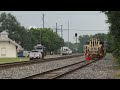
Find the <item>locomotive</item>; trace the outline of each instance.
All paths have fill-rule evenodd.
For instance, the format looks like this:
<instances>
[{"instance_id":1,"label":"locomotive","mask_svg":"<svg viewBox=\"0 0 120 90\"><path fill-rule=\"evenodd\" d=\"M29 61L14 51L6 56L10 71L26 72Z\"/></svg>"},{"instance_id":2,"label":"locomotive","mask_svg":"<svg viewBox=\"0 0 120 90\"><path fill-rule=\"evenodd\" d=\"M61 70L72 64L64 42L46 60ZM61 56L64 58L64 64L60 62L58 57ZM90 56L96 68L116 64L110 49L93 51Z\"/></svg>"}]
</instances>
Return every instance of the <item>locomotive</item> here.
<instances>
[{"instance_id":1,"label":"locomotive","mask_svg":"<svg viewBox=\"0 0 120 90\"><path fill-rule=\"evenodd\" d=\"M104 42L96 38L91 39L88 43L87 41L86 44L84 46L84 53L85 57L87 57L93 60L97 58L99 59L105 56L106 54L106 46Z\"/></svg>"}]
</instances>

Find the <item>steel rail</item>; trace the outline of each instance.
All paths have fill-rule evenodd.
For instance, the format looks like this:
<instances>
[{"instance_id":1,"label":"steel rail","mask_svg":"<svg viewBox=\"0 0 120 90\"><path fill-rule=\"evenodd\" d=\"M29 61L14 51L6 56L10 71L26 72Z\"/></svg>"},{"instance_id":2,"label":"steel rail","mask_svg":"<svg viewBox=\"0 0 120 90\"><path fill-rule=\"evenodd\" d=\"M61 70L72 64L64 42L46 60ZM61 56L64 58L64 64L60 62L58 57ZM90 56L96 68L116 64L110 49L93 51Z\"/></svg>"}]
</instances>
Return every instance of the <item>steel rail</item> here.
<instances>
[{"instance_id":1,"label":"steel rail","mask_svg":"<svg viewBox=\"0 0 120 90\"><path fill-rule=\"evenodd\" d=\"M83 55L72 55L70 56L59 57L53 58L39 59L34 60L30 61L26 61L18 62L8 63L0 64L0 69L2 69L3 67L7 67L6 68L19 66L28 65L39 63L49 62L57 60L62 60L72 58L78 57Z\"/></svg>"},{"instance_id":2,"label":"steel rail","mask_svg":"<svg viewBox=\"0 0 120 90\"><path fill-rule=\"evenodd\" d=\"M90 64L98 60L91 60L93 61L88 62L84 60L85 61L82 61L72 64L61 67L54 69L46 71L42 73L40 73L33 75L22 78L20 79L33 79L37 77L40 79L56 79L61 77L74 71L82 68L85 67ZM66 72L63 70L68 69Z\"/></svg>"}]
</instances>

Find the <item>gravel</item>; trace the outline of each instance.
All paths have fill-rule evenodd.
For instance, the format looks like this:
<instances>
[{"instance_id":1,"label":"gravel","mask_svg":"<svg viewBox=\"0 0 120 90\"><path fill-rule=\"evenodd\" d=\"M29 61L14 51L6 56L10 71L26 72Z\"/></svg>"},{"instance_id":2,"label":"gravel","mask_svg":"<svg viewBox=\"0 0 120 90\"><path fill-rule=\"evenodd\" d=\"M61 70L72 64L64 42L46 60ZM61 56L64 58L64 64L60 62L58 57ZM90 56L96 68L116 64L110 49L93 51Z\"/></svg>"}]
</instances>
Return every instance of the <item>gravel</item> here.
<instances>
[{"instance_id":1,"label":"gravel","mask_svg":"<svg viewBox=\"0 0 120 90\"><path fill-rule=\"evenodd\" d=\"M117 71L112 68L116 65L115 64L113 61L113 58L111 54L107 54L103 59L91 64L86 67L83 68L76 71L61 78L62 79L112 79L116 78L114 77L114 73Z\"/></svg>"},{"instance_id":2,"label":"gravel","mask_svg":"<svg viewBox=\"0 0 120 90\"><path fill-rule=\"evenodd\" d=\"M84 58L82 57L78 57L74 58L71 58L62 60L47 62L35 64L24 66L14 67L6 69L0 69L0 79L18 79L29 76L39 73L40 73L53 69L67 65L79 62L80 61L84 60Z\"/></svg>"}]
</instances>

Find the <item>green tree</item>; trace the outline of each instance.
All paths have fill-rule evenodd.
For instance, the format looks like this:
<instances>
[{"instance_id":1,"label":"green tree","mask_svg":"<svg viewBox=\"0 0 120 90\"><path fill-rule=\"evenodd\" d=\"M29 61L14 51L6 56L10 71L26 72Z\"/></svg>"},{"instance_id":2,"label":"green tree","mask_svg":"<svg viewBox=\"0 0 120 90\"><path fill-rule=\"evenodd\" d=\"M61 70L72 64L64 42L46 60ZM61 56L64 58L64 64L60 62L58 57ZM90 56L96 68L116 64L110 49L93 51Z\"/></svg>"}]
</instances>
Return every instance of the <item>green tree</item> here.
<instances>
[{"instance_id":1,"label":"green tree","mask_svg":"<svg viewBox=\"0 0 120 90\"><path fill-rule=\"evenodd\" d=\"M22 26L20 24L17 20L16 17L9 13L8 14L4 12L4 14L3 12L0 16L0 24L1 24L0 28L0 32L4 31L5 29L9 34L9 38L16 41L17 43L24 47L25 43L27 43L26 40L27 42L26 38L27 40L26 35L27 37L27 32L25 28Z\"/></svg>"},{"instance_id":2,"label":"green tree","mask_svg":"<svg viewBox=\"0 0 120 90\"><path fill-rule=\"evenodd\" d=\"M64 46L67 46L67 48L69 44L69 47L72 51L74 54L76 52L75 47L76 49L76 44L70 42L66 42L65 41Z\"/></svg>"},{"instance_id":3,"label":"green tree","mask_svg":"<svg viewBox=\"0 0 120 90\"><path fill-rule=\"evenodd\" d=\"M97 38L102 41L106 41L107 39L107 34L101 33L97 33L99 34L92 35L92 38Z\"/></svg>"},{"instance_id":4,"label":"green tree","mask_svg":"<svg viewBox=\"0 0 120 90\"><path fill-rule=\"evenodd\" d=\"M0 21L1 25L0 28L0 32L3 32L1 31L6 30L9 34L9 38L16 41L19 44L25 49L28 50L32 50L34 46L35 46L39 43L42 42L42 46L43 44L47 49L49 51L54 51L58 49L60 49L61 45L62 47L64 43L64 40L50 28L43 28L45 29L40 28L34 29L35 28L27 29L23 26L22 27L18 21L17 21L16 17L9 13L8 14L6 13L2 13L0 16ZM40 32L41 34L43 36L40 36Z\"/></svg>"},{"instance_id":5,"label":"green tree","mask_svg":"<svg viewBox=\"0 0 120 90\"><path fill-rule=\"evenodd\" d=\"M114 56L116 57L120 57L120 38L119 40L120 36L120 11L104 11L104 12L108 19L106 23L109 23L109 37L111 40L110 39L111 43L112 51Z\"/></svg>"},{"instance_id":6,"label":"green tree","mask_svg":"<svg viewBox=\"0 0 120 90\"><path fill-rule=\"evenodd\" d=\"M83 47L86 43L87 42L89 41L92 36L90 35L80 35L78 41L79 39L79 42L78 49L80 53L83 53Z\"/></svg>"},{"instance_id":7,"label":"green tree","mask_svg":"<svg viewBox=\"0 0 120 90\"><path fill-rule=\"evenodd\" d=\"M83 47L86 43L87 42L92 38L97 38L102 41L106 43L108 41L109 41L110 38L111 37L108 38L107 34L102 33L98 33L94 35L80 35L79 38L79 42L78 49L80 53L83 53ZM109 46L110 42L109 42L108 43L108 47L110 47L110 44ZM109 48L106 49L110 52Z\"/></svg>"},{"instance_id":8,"label":"green tree","mask_svg":"<svg viewBox=\"0 0 120 90\"><path fill-rule=\"evenodd\" d=\"M56 33L51 30L53 29L47 28L43 28L45 29L39 28L36 29L32 28L29 30L30 35L31 34L32 34L31 41L34 41L30 44L34 46L38 44L39 42L40 44L40 39L43 46L44 45L46 47L47 51L56 51L58 48L59 50L62 45L63 47L64 41L64 40L57 35L59 34L56 34ZM41 35L43 36L40 36Z\"/></svg>"}]
</instances>

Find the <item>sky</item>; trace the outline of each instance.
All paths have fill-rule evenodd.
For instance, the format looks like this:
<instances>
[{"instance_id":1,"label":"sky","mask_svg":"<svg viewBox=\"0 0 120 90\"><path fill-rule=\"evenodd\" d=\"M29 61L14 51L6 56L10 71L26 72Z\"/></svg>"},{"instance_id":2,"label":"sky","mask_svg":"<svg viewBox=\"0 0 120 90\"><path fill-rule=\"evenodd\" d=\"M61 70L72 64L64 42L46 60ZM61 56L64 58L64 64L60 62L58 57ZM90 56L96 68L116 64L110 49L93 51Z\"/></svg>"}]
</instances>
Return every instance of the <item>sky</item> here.
<instances>
[{"instance_id":1,"label":"sky","mask_svg":"<svg viewBox=\"0 0 120 90\"><path fill-rule=\"evenodd\" d=\"M69 40L70 42L75 43L76 39L75 41L75 33L76 33L79 35L77 36L82 35L86 35L86 34L90 35L93 34L91 35L98 33L107 33L108 31L108 24L106 24L107 17L106 17L103 12L102 14L100 11L4 11L8 13L9 12L14 15L21 24L21 25L26 27L27 28L34 27L38 28L42 28L43 26L42 15L45 14L44 21L46 22L44 23L46 28L49 27L53 29L55 31L56 26L56 22L58 26L58 29L61 29L61 25L63 25L63 39L66 41L68 41L68 20L69 22ZM61 32L62 31L58 30L58 33L61 37ZM2 10L0 13L3 12Z\"/></svg>"}]
</instances>

